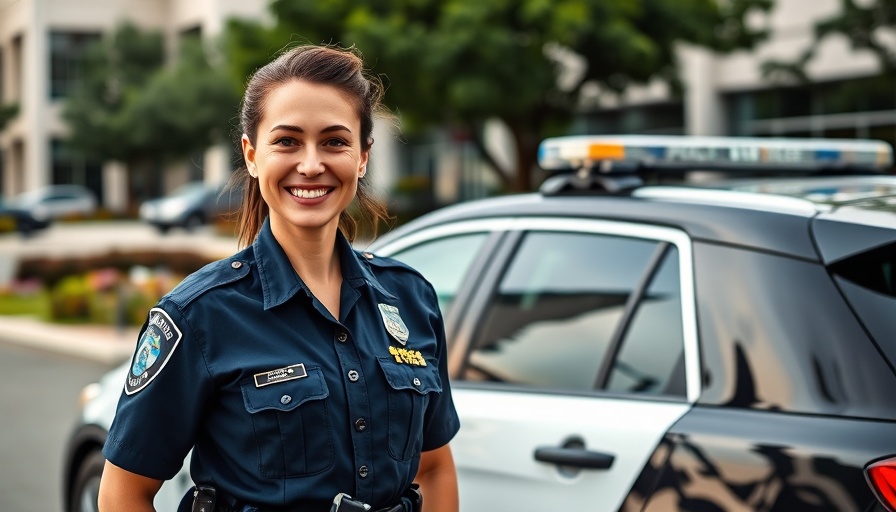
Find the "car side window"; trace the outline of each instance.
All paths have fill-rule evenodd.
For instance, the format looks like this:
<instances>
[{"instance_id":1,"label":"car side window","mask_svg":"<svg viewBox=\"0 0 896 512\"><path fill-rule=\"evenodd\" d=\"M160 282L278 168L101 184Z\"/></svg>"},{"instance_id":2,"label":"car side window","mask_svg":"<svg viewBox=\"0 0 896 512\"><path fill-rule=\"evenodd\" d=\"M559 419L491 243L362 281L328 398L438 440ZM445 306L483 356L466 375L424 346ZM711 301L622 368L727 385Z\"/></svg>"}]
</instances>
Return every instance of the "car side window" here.
<instances>
[{"instance_id":1,"label":"car side window","mask_svg":"<svg viewBox=\"0 0 896 512\"><path fill-rule=\"evenodd\" d=\"M484 381L536 387L551 390L589 391L594 389L612 341L624 319L627 302L642 284L662 242L611 235L567 232L531 232L526 234L499 283L495 294L474 339L461 380ZM677 310L678 322L652 327L653 322L667 320L680 302L678 287L678 261L674 251L666 251L666 260L646 290L627 335L618 359L611 368L610 389L637 392L646 391L638 386L642 374L651 375L650 390L660 390L667 384L682 348L680 304ZM677 335L654 337L666 329L680 331ZM658 348L656 343L668 343L671 348Z\"/></svg>"},{"instance_id":2,"label":"car side window","mask_svg":"<svg viewBox=\"0 0 896 512\"><path fill-rule=\"evenodd\" d=\"M443 316L447 316L449 310L468 270L488 237L489 233L485 232L478 232L444 237L425 241L395 253L390 256L418 270L434 287Z\"/></svg>"},{"instance_id":3,"label":"car side window","mask_svg":"<svg viewBox=\"0 0 896 512\"><path fill-rule=\"evenodd\" d=\"M607 386L608 390L629 392L686 396L686 380L684 370L684 344L678 250L671 246L637 306L631 322L627 330L618 356L613 362Z\"/></svg>"}]
</instances>

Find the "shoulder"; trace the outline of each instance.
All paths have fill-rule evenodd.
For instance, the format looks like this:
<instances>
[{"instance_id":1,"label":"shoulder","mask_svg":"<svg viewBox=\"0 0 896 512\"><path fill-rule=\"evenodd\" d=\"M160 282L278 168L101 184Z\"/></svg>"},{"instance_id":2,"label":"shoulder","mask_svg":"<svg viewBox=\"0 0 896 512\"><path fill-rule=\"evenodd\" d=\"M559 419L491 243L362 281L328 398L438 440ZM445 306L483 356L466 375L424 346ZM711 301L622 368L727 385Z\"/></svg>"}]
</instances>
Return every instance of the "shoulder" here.
<instances>
[{"instance_id":1,"label":"shoulder","mask_svg":"<svg viewBox=\"0 0 896 512\"><path fill-rule=\"evenodd\" d=\"M212 289L230 284L249 276L253 259L250 247L230 257L215 261L206 265L188 276L167 294L165 298L182 308Z\"/></svg>"},{"instance_id":2,"label":"shoulder","mask_svg":"<svg viewBox=\"0 0 896 512\"><path fill-rule=\"evenodd\" d=\"M367 251L356 251L360 258L366 262L369 267L378 277L392 275L399 278L403 277L409 279L419 279L426 281L425 277L418 271L412 267L395 259L378 255Z\"/></svg>"}]
</instances>

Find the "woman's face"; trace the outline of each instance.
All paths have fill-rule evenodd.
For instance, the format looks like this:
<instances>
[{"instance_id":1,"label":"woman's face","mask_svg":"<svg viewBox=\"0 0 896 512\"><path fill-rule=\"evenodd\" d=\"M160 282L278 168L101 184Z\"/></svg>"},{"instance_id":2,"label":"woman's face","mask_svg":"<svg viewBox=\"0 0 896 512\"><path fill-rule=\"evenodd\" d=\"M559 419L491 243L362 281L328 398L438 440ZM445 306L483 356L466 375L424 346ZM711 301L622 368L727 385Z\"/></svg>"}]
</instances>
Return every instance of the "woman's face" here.
<instances>
[{"instance_id":1,"label":"woman's face","mask_svg":"<svg viewBox=\"0 0 896 512\"><path fill-rule=\"evenodd\" d=\"M295 80L272 88L264 99L264 111L257 129L257 139L254 146L245 134L242 138L242 149L250 174L257 175L261 195L269 207L271 227L275 234L332 228L335 232L341 212L350 204L356 193L359 179L367 163L369 151L361 149L360 119L353 100L340 90L330 86Z\"/></svg>"}]
</instances>

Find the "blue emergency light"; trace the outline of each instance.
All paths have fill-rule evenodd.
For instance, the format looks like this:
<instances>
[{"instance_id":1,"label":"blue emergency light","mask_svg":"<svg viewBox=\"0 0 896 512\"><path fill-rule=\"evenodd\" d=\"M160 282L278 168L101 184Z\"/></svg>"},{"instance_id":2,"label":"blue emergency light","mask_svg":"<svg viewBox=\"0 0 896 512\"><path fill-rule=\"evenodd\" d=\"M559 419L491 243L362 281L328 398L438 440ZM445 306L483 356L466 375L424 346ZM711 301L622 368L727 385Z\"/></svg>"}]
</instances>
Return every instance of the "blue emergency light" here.
<instances>
[{"instance_id":1,"label":"blue emergency light","mask_svg":"<svg viewBox=\"0 0 896 512\"><path fill-rule=\"evenodd\" d=\"M873 140L734 137L619 135L609 136L570 136L545 139L539 147L538 160L539 166L548 171L592 170L626 172L646 169L659 170L752 170L815 172L830 170L857 170L869 172L883 172L893 165L893 149L887 142Z\"/></svg>"}]
</instances>

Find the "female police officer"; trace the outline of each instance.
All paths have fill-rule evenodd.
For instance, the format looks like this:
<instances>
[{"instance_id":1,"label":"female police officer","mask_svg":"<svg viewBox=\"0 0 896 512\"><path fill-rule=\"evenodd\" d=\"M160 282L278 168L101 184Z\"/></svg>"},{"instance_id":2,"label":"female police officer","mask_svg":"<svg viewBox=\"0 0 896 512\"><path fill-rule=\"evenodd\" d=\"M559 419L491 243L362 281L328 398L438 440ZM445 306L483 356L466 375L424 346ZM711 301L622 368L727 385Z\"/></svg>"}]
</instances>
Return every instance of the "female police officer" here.
<instances>
[{"instance_id":1,"label":"female police officer","mask_svg":"<svg viewBox=\"0 0 896 512\"><path fill-rule=\"evenodd\" d=\"M411 511L417 483L425 499L426 512L458 510L456 474L448 443L459 427L446 372L444 329L433 288L417 272L395 261L354 252L349 243L357 225L345 211L356 196L362 211L375 217L383 215L364 192L374 112L378 109L383 87L363 70L361 59L351 51L319 46L295 47L256 72L248 83L241 110L242 146L247 184L240 220L241 253L209 265L185 279L149 312L104 450L107 461L100 488L100 508L103 512L152 510L152 501L163 480L174 476L192 447L191 475L199 490L197 501L216 501L215 510L325 512L346 492L342 510L363 510L362 502L377 510ZM194 497L190 493L180 508L188 508Z\"/></svg>"}]
</instances>

